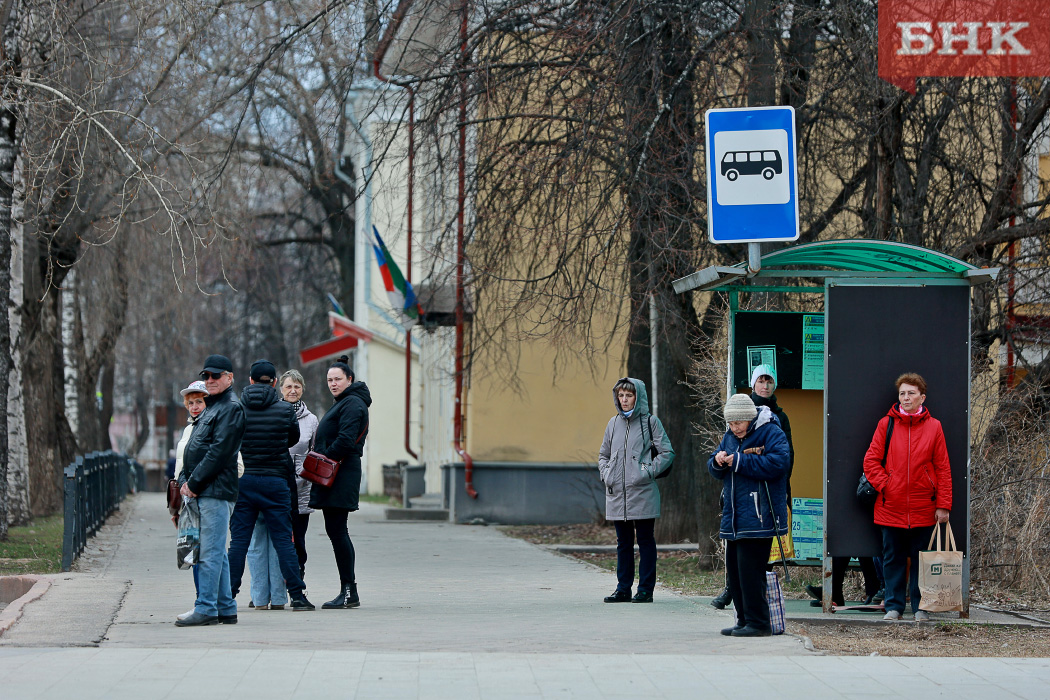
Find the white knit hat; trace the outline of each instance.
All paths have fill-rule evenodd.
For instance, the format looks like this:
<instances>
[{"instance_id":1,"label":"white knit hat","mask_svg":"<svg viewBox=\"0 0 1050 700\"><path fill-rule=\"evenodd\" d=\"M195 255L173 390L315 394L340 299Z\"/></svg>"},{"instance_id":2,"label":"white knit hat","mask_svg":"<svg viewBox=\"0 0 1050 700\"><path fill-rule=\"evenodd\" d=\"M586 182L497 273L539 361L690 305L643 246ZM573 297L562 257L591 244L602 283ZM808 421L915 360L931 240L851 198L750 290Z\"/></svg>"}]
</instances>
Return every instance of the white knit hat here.
<instances>
[{"instance_id":1,"label":"white knit hat","mask_svg":"<svg viewBox=\"0 0 1050 700\"><path fill-rule=\"evenodd\" d=\"M724 406L724 417L727 422L738 421L752 421L757 415L757 409L751 398L746 394L733 394Z\"/></svg>"},{"instance_id":2,"label":"white knit hat","mask_svg":"<svg viewBox=\"0 0 1050 700\"><path fill-rule=\"evenodd\" d=\"M773 382L773 390L775 391L777 383L777 379L775 371L769 364L761 364L756 366L751 375L750 386L753 389L759 378L763 376L769 376Z\"/></svg>"}]
</instances>

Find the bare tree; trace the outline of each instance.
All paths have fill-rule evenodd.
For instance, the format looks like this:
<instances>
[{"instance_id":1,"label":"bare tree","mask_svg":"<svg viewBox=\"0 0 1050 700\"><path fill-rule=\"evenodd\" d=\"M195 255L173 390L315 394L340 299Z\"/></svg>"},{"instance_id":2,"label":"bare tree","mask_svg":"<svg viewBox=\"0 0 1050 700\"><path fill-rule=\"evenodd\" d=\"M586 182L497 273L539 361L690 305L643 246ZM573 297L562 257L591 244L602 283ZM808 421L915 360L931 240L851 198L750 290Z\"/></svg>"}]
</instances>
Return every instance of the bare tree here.
<instances>
[{"instance_id":1,"label":"bare tree","mask_svg":"<svg viewBox=\"0 0 1050 700\"><path fill-rule=\"evenodd\" d=\"M474 3L464 50L455 38L431 47L430 70L413 66L407 78L424 100L419 127L437 153L430 160L436 172L459 156L449 132L456 127L462 75L468 76L470 202L476 215L468 233L471 279L481 312L473 330L473 367L513 367L513 357L502 355L518 339L540 338L568 355L582 346L602 354L624 333L628 373L650 381L650 347L658 349L661 416L680 452L681 466L671 477L661 535L710 542L718 489L702 474L709 446L690 428L717 422L718 395L705 393L691 399L684 391L693 364L719 332L724 302L720 296L673 295L669 282L701 266L742 260L740 247L706 245L706 196L702 138L696 119L706 108L788 103L797 109L802 242L862 235L928 246L979 264L1015 264L1002 243L1017 239L1046 240L1045 192L1034 192L1023 202L1010 193L1047 134L1048 81L1028 81L1011 107L1004 100L1006 81L925 79L915 96L905 94L877 78L877 3L761 0L675 2L524 2ZM1006 333L1006 315L995 313L999 291L974 295L982 352ZM658 327L650 329L648 299L655 299ZM441 13L440 8L426 3L419 12ZM1003 131L1013 113L1020 126ZM443 232L447 240L455 234L450 221ZM437 18L454 27L457 15Z\"/></svg>"}]
</instances>

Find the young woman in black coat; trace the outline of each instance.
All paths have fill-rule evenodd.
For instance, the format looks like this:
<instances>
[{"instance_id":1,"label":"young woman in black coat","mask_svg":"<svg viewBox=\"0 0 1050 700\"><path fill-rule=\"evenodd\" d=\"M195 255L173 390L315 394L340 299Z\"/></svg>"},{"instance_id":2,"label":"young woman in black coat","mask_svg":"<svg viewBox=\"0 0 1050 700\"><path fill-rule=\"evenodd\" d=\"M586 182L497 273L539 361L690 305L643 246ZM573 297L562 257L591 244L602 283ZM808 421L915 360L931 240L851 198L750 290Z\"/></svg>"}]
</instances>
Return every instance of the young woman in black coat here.
<instances>
[{"instance_id":1,"label":"young woman in black coat","mask_svg":"<svg viewBox=\"0 0 1050 700\"><path fill-rule=\"evenodd\" d=\"M347 529L348 514L359 509L359 495L362 472L361 461L364 442L368 429L368 409L371 399L367 386L362 382L356 382L346 356L341 356L327 371L327 384L336 401L318 423L313 450L341 463L331 488L313 484L308 506L322 511L327 534L332 544L341 581L339 594L332 600L323 604L322 609L343 609L359 607L360 603L355 576L355 551Z\"/></svg>"}]
</instances>

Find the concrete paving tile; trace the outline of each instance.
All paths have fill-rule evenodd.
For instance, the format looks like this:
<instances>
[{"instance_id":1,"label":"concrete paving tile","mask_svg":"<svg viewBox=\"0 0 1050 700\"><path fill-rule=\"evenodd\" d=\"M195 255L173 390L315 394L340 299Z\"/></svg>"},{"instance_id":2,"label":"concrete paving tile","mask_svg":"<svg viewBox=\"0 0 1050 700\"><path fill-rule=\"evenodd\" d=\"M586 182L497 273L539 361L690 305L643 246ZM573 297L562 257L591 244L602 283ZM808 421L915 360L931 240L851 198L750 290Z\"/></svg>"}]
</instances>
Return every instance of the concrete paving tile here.
<instances>
[{"instance_id":1,"label":"concrete paving tile","mask_svg":"<svg viewBox=\"0 0 1050 700\"><path fill-rule=\"evenodd\" d=\"M1008 693L1012 696L1026 700L1045 700L1050 694L1050 686L1045 682L1005 678L991 686L996 690L1004 694Z\"/></svg>"},{"instance_id":2,"label":"concrete paving tile","mask_svg":"<svg viewBox=\"0 0 1050 700\"><path fill-rule=\"evenodd\" d=\"M1019 697L1014 693L1004 688L1000 685L995 685L984 683L952 683L943 683L939 685L940 691L948 697L964 700L985 700L993 695L998 700L1008 700ZM1044 686L1043 698L1047 697L1048 691Z\"/></svg>"},{"instance_id":3,"label":"concrete paving tile","mask_svg":"<svg viewBox=\"0 0 1050 700\"><path fill-rule=\"evenodd\" d=\"M967 670L967 664L961 663L959 659L925 658L920 657L903 657L898 660L904 668L927 677L935 681L944 678L947 673L957 677L976 679L977 675Z\"/></svg>"},{"instance_id":4,"label":"concrete paving tile","mask_svg":"<svg viewBox=\"0 0 1050 700\"><path fill-rule=\"evenodd\" d=\"M719 679L709 679L710 683L720 692L727 694L738 694L742 696L760 696L778 693L777 685L758 678L741 676Z\"/></svg>"},{"instance_id":5,"label":"concrete paving tile","mask_svg":"<svg viewBox=\"0 0 1050 700\"><path fill-rule=\"evenodd\" d=\"M2 686L4 696L21 700L37 700L42 697L50 689L41 687L35 680L28 679L26 680L18 680L4 681Z\"/></svg>"},{"instance_id":6,"label":"concrete paving tile","mask_svg":"<svg viewBox=\"0 0 1050 700\"><path fill-rule=\"evenodd\" d=\"M438 682L430 681L422 682L418 685L418 689L420 697L434 698L459 696L464 697L480 697L480 690L474 678L470 677L448 679Z\"/></svg>"},{"instance_id":7,"label":"concrete paving tile","mask_svg":"<svg viewBox=\"0 0 1050 700\"><path fill-rule=\"evenodd\" d=\"M600 674L595 674L592 669L591 675L592 681L599 690L608 695L614 695L632 694L636 697L650 696L656 692L656 688L648 678L641 674L624 672Z\"/></svg>"},{"instance_id":8,"label":"concrete paving tile","mask_svg":"<svg viewBox=\"0 0 1050 700\"><path fill-rule=\"evenodd\" d=\"M307 678L301 679L294 690L287 696L281 697L322 698L334 697L339 698L355 697L358 686L357 681L334 681L329 679Z\"/></svg>"},{"instance_id":9,"label":"concrete paving tile","mask_svg":"<svg viewBox=\"0 0 1050 700\"><path fill-rule=\"evenodd\" d=\"M416 699L420 693L417 685L413 684L383 683L363 683L357 687L356 693L353 697L371 700L387 700Z\"/></svg>"}]
</instances>

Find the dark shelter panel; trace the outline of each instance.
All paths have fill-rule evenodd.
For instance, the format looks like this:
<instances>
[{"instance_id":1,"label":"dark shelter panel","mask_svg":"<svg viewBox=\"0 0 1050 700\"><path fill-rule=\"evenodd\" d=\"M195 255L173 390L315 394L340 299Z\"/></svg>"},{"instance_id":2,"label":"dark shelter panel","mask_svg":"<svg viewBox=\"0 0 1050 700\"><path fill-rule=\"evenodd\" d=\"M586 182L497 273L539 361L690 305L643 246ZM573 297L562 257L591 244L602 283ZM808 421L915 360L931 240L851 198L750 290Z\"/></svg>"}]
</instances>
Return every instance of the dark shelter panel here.
<instances>
[{"instance_id":1,"label":"dark shelter panel","mask_svg":"<svg viewBox=\"0 0 1050 700\"><path fill-rule=\"evenodd\" d=\"M826 310L827 327L826 392L826 488L825 515L828 556L880 556L882 536L872 521L872 510L859 503L855 494L864 456L879 421L896 401L895 379L904 372L918 372L928 384L926 407L942 423L951 465L953 496L951 522L958 547L966 552L968 495L967 470L969 431L969 286L866 286L838 285L829 288Z\"/></svg>"}]
</instances>

